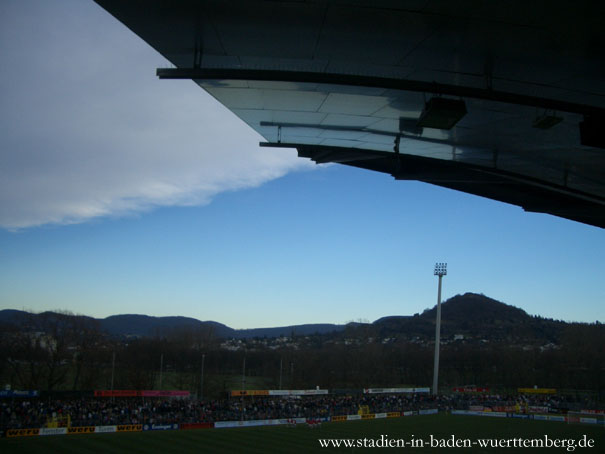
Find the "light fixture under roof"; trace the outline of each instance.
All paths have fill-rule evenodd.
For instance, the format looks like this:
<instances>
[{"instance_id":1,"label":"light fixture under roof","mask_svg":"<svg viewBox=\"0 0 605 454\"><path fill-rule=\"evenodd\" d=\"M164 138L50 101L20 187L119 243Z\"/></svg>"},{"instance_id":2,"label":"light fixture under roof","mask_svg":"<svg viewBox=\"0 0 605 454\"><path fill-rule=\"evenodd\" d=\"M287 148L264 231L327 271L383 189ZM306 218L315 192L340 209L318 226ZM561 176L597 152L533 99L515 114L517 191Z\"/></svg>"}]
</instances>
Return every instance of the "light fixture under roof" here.
<instances>
[{"instance_id":1,"label":"light fixture under roof","mask_svg":"<svg viewBox=\"0 0 605 454\"><path fill-rule=\"evenodd\" d=\"M467 112L464 100L438 97L434 97L427 102L424 109L419 118L417 124L420 127L448 130L452 128L465 116Z\"/></svg>"},{"instance_id":2,"label":"light fixture under roof","mask_svg":"<svg viewBox=\"0 0 605 454\"><path fill-rule=\"evenodd\" d=\"M602 148L605 148L605 137L602 131L605 130L605 116L594 116L585 116L583 121L579 123L581 144L587 146Z\"/></svg>"}]
</instances>

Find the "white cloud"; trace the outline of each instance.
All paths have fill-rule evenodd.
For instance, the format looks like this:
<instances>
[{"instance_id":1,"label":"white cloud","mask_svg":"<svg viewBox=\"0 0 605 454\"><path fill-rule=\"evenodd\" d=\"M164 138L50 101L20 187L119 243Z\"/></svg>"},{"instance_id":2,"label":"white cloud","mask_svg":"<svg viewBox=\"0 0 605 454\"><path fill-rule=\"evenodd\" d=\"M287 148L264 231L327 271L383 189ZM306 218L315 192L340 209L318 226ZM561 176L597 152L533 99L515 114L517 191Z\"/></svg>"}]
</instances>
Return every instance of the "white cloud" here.
<instances>
[{"instance_id":1,"label":"white cloud","mask_svg":"<svg viewBox=\"0 0 605 454\"><path fill-rule=\"evenodd\" d=\"M254 187L296 169L311 166L307 161L298 159L292 150L261 149L257 144L261 138L191 81L159 81L154 68L167 65L162 57L94 3L75 1L52 2L12 0L0 5L0 51L4 60L0 68L0 125L0 226L11 230L52 223L62 224L82 222L100 216L119 216L148 210L158 206L206 204L219 192Z\"/></svg>"}]
</instances>

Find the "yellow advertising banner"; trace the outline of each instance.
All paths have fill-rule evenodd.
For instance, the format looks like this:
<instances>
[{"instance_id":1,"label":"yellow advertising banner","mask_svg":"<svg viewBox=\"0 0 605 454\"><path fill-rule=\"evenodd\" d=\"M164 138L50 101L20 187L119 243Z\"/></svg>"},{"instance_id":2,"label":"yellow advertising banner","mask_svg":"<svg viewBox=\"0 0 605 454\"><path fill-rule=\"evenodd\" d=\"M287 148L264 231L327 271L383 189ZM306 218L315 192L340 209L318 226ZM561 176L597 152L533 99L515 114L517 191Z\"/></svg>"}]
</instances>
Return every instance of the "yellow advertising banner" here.
<instances>
[{"instance_id":1,"label":"yellow advertising banner","mask_svg":"<svg viewBox=\"0 0 605 454\"><path fill-rule=\"evenodd\" d=\"M142 431L142 425L140 424L133 424L129 425L118 425L117 428L117 432L133 432Z\"/></svg>"},{"instance_id":2,"label":"yellow advertising banner","mask_svg":"<svg viewBox=\"0 0 605 454\"><path fill-rule=\"evenodd\" d=\"M331 417L331 421L334 422L346 421L347 420L347 416L346 415L342 415L340 416L333 416Z\"/></svg>"},{"instance_id":3,"label":"yellow advertising banner","mask_svg":"<svg viewBox=\"0 0 605 454\"><path fill-rule=\"evenodd\" d=\"M95 433L95 427L93 426L82 426L78 427L69 427L67 430L67 434L78 434Z\"/></svg>"},{"instance_id":4,"label":"yellow advertising banner","mask_svg":"<svg viewBox=\"0 0 605 454\"><path fill-rule=\"evenodd\" d=\"M6 433L7 438L8 437L22 437L35 436L39 435L39 428L33 428L29 429L8 429Z\"/></svg>"},{"instance_id":5,"label":"yellow advertising banner","mask_svg":"<svg viewBox=\"0 0 605 454\"><path fill-rule=\"evenodd\" d=\"M361 416L363 420L368 419L375 419L375 414L362 414Z\"/></svg>"},{"instance_id":6,"label":"yellow advertising banner","mask_svg":"<svg viewBox=\"0 0 605 454\"><path fill-rule=\"evenodd\" d=\"M550 388L518 388L518 392L520 393L535 394L556 394L556 389Z\"/></svg>"},{"instance_id":7,"label":"yellow advertising banner","mask_svg":"<svg viewBox=\"0 0 605 454\"><path fill-rule=\"evenodd\" d=\"M388 413L387 414L387 418L401 417L399 416L401 416L399 412L390 412Z\"/></svg>"},{"instance_id":8,"label":"yellow advertising banner","mask_svg":"<svg viewBox=\"0 0 605 454\"><path fill-rule=\"evenodd\" d=\"M266 390L232 390L231 392L231 396L233 397L240 396L268 396L270 391Z\"/></svg>"}]
</instances>

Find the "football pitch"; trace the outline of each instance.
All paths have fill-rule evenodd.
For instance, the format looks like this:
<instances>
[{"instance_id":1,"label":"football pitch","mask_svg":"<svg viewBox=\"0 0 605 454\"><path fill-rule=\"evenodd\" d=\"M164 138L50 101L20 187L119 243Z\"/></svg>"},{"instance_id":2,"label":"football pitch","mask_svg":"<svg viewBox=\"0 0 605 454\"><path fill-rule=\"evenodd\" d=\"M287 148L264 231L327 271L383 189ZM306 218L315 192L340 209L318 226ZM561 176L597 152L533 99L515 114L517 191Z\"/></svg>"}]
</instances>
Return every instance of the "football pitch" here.
<instances>
[{"instance_id":1,"label":"football pitch","mask_svg":"<svg viewBox=\"0 0 605 454\"><path fill-rule=\"evenodd\" d=\"M579 440L585 437L594 440L594 447L590 449L555 447L550 448L560 452L605 452L605 430L602 426L570 425L560 422L438 414L432 415L373 420L324 423L321 427L312 429L302 424L295 427L274 426L222 429L209 429L47 436L24 438L8 438L0 440L0 452L7 453L192 453L298 453L327 451L350 452L369 451L380 447L380 443L393 443L389 450L415 452L432 452L447 451L449 447L431 447L430 442L450 443L486 439L502 440L523 439ZM531 452L533 448L482 448L476 445L469 448L459 447L453 449L459 452L501 452L520 451ZM320 439L351 439L354 447L326 448L320 447ZM406 447L395 447L396 440L403 440Z\"/></svg>"}]
</instances>

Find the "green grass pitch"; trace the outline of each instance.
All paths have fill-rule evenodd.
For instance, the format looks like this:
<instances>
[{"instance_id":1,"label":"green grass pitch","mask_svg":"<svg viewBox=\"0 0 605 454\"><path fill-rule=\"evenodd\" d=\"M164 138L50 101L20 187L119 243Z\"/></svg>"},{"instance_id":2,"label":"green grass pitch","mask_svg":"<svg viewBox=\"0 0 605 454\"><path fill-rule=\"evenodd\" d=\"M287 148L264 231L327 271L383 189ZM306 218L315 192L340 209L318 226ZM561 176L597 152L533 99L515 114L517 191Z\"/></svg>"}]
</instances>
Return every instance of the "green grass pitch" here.
<instances>
[{"instance_id":1,"label":"green grass pitch","mask_svg":"<svg viewBox=\"0 0 605 454\"><path fill-rule=\"evenodd\" d=\"M589 450L577 448L574 452L605 452L605 430L602 426L570 425L559 422L524 420L508 418L495 418L439 414L388 419L325 423L319 428L311 429L303 425L292 427L279 426L223 429L204 429L180 431L152 431L148 432L43 436L27 438L8 438L0 440L0 452L5 453L219 453L297 453L330 451L345 452L369 451L372 449L350 448L320 448L318 438L379 439L383 434L390 439L429 439L431 434L437 438L449 438L453 433L458 439L495 438L501 439L516 438L542 438L546 435L552 438L579 439L584 435L594 440L595 447ZM390 448L386 450L416 452L443 452L444 448L429 448L423 448ZM472 452L487 452L534 451L530 448L512 449L484 449L474 448ZM569 452L562 448L550 448L560 452ZM463 448L456 448L457 452L468 452Z\"/></svg>"}]
</instances>

